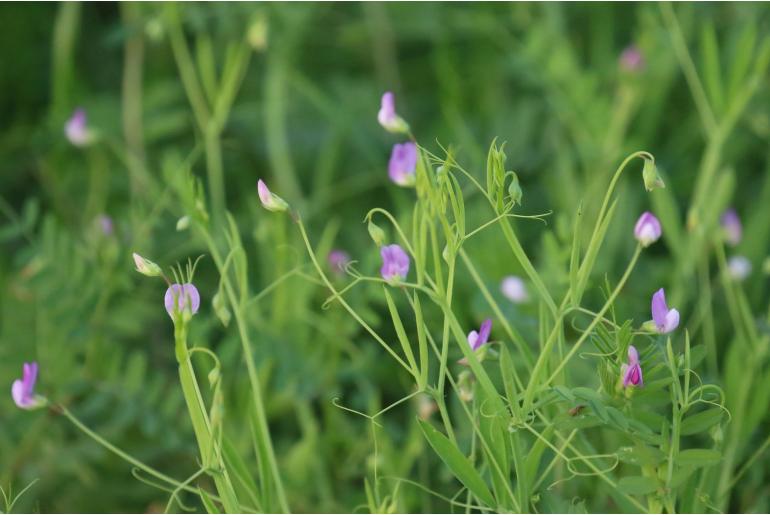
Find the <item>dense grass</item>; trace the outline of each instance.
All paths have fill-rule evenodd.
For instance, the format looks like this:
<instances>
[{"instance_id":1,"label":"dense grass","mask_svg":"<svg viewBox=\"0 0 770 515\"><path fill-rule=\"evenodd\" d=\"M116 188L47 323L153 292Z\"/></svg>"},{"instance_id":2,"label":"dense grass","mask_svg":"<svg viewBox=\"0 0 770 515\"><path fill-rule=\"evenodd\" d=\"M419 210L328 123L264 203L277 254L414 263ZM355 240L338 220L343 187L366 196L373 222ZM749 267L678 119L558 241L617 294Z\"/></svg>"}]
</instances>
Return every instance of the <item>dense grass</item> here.
<instances>
[{"instance_id":1,"label":"dense grass","mask_svg":"<svg viewBox=\"0 0 770 515\"><path fill-rule=\"evenodd\" d=\"M770 13L763 4L118 4L61 4L0 5L0 111L2 115L0 194L0 383L11 386L25 362L38 361L45 409L22 411L6 396L0 403L0 486L11 498L28 485L12 510L49 512L246 511L768 512L769 506L770 311L767 293L770 187L768 170ZM162 301L167 285L134 271L133 251L160 265L166 275L198 259L193 281L201 295L201 310L189 320L168 317ZM400 188L387 178L391 146L411 138L420 146L415 188ZM410 254L411 270L400 285L381 281L377 227L385 244L401 244ZM679 326L666 336L650 331L650 298L659 287L682 316ZM391 89L412 133L391 135L376 122L381 94ZM634 223L648 209L661 220L663 237L645 249L634 238ZM640 350L645 386L623 388L620 370L630 343ZM78 106L86 111L92 142L75 147L62 129ZM287 213L263 210L255 185L260 177L292 207ZM509 274L523 277L530 300L514 304L500 292L500 281ZM732 206L743 222L743 238L733 246L719 219ZM465 337L491 317L491 342L472 353ZM354 261L340 274L326 262L331 249L344 249ZM727 263L742 255L754 266L747 278L738 280ZM630 68L619 57L630 46L642 53L644 65ZM646 191L642 169L660 176L666 187Z\"/></svg>"}]
</instances>

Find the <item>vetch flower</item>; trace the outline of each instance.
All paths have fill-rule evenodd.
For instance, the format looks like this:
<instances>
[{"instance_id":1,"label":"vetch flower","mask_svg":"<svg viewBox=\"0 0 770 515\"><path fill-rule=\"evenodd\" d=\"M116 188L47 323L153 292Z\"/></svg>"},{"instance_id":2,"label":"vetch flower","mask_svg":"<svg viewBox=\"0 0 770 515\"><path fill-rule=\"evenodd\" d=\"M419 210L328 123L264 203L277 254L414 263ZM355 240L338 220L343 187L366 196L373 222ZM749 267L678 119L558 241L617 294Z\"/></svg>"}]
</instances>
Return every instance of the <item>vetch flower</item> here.
<instances>
[{"instance_id":1,"label":"vetch flower","mask_svg":"<svg viewBox=\"0 0 770 515\"><path fill-rule=\"evenodd\" d=\"M674 309L669 309L666 303L664 289L660 288L652 297L651 308L654 326L657 331L662 334L671 333L679 324L680 316L678 310Z\"/></svg>"},{"instance_id":2,"label":"vetch flower","mask_svg":"<svg viewBox=\"0 0 770 515\"><path fill-rule=\"evenodd\" d=\"M408 255L398 244L395 244L381 247L381 255L383 262L381 269L381 275L387 282L397 282L407 277L410 265L410 260Z\"/></svg>"},{"instance_id":3,"label":"vetch flower","mask_svg":"<svg viewBox=\"0 0 770 515\"><path fill-rule=\"evenodd\" d=\"M286 211L289 206L282 198L272 193L262 179L258 179L258 194L263 207L271 211L277 212Z\"/></svg>"},{"instance_id":4,"label":"vetch flower","mask_svg":"<svg viewBox=\"0 0 770 515\"><path fill-rule=\"evenodd\" d=\"M396 113L395 106L395 98L393 93L388 91L383 94L381 101L381 107L378 113L378 121L387 131L395 133L404 133L408 132L409 128L408 124Z\"/></svg>"},{"instance_id":5,"label":"vetch flower","mask_svg":"<svg viewBox=\"0 0 770 515\"><path fill-rule=\"evenodd\" d=\"M178 313L193 315L197 313L200 305L200 296L196 287L189 282L184 284L173 284L166 290L164 301L166 310L171 318L174 319L175 306Z\"/></svg>"},{"instance_id":6,"label":"vetch flower","mask_svg":"<svg viewBox=\"0 0 770 515\"><path fill-rule=\"evenodd\" d=\"M478 332L474 330L470 331L467 336L468 343L474 351L487 343L491 331L492 323L492 319L486 319L481 325Z\"/></svg>"},{"instance_id":7,"label":"vetch flower","mask_svg":"<svg viewBox=\"0 0 770 515\"><path fill-rule=\"evenodd\" d=\"M108 236L112 235L114 231L114 227L113 220L107 215L103 214L98 217L98 222L101 230L104 236Z\"/></svg>"},{"instance_id":8,"label":"vetch flower","mask_svg":"<svg viewBox=\"0 0 770 515\"><path fill-rule=\"evenodd\" d=\"M12 397L16 405L20 408L29 410L44 406L46 402L45 399L35 394L34 389L38 372L38 364L34 362L23 364L23 370L22 379L15 380L12 385Z\"/></svg>"},{"instance_id":9,"label":"vetch flower","mask_svg":"<svg viewBox=\"0 0 770 515\"><path fill-rule=\"evenodd\" d=\"M524 282L520 277L511 275L503 278L500 288L504 296L509 300L515 303L523 303L529 300L529 294Z\"/></svg>"},{"instance_id":10,"label":"vetch flower","mask_svg":"<svg viewBox=\"0 0 770 515\"><path fill-rule=\"evenodd\" d=\"M625 71L630 72L638 72L643 70L645 66L645 61L644 56L638 47L632 44L625 48L620 55L619 60L620 67Z\"/></svg>"},{"instance_id":11,"label":"vetch flower","mask_svg":"<svg viewBox=\"0 0 770 515\"><path fill-rule=\"evenodd\" d=\"M638 352L632 344L628 349L628 363L621 366L621 371L623 387L635 386L642 387L643 383L642 369L640 364Z\"/></svg>"},{"instance_id":12,"label":"vetch flower","mask_svg":"<svg viewBox=\"0 0 770 515\"><path fill-rule=\"evenodd\" d=\"M150 277L161 276L162 272L161 268L153 262L144 258L137 253L133 253L133 257L136 268L138 272Z\"/></svg>"},{"instance_id":13,"label":"vetch flower","mask_svg":"<svg viewBox=\"0 0 770 515\"><path fill-rule=\"evenodd\" d=\"M65 125L65 135L72 145L79 147L85 147L93 141L93 134L87 126L87 117L85 111L78 107L67 121Z\"/></svg>"},{"instance_id":14,"label":"vetch flower","mask_svg":"<svg viewBox=\"0 0 770 515\"><path fill-rule=\"evenodd\" d=\"M735 246L739 244L742 238L742 226L741 221L737 213L734 209L731 208L726 210L721 217L721 226L724 233L725 241L731 246Z\"/></svg>"},{"instance_id":15,"label":"vetch flower","mask_svg":"<svg viewBox=\"0 0 770 515\"><path fill-rule=\"evenodd\" d=\"M738 255L736 256L732 256L728 261L727 266L730 277L737 281L741 281L747 278L750 274L752 270L752 264L746 257Z\"/></svg>"},{"instance_id":16,"label":"vetch flower","mask_svg":"<svg viewBox=\"0 0 770 515\"><path fill-rule=\"evenodd\" d=\"M392 150L388 166L388 171L390 179L395 183L401 186L412 186L415 182L415 173L418 157L418 151L416 145L411 142L406 142L401 144L395 144Z\"/></svg>"},{"instance_id":17,"label":"vetch flower","mask_svg":"<svg viewBox=\"0 0 770 515\"><path fill-rule=\"evenodd\" d=\"M339 274L344 273L347 265L350 261L350 257L348 253L340 249L335 249L330 251L328 257L328 261L330 266L333 271Z\"/></svg>"},{"instance_id":18,"label":"vetch flower","mask_svg":"<svg viewBox=\"0 0 770 515\"><path fill-rule=\"evenodd\" d=\"M634 229L634 235L635 237L643 247L647 247L659 239L662 233L661 225L659 221L651 212L645 211L640 217L637 222Z\"/></svg>"}]
</instances>

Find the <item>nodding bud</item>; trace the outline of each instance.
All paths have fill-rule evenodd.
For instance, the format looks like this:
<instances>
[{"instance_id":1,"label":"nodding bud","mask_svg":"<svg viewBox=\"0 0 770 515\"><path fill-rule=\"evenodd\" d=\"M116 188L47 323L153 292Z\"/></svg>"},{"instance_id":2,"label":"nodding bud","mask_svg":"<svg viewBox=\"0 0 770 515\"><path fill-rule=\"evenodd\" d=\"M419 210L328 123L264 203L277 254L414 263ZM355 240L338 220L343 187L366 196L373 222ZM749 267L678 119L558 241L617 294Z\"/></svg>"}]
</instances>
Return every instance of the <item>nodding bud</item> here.
<instances>
[{"instance_id":1,"label":"nodding bud","mask_svg":"<svg viewBox=\"0 0 770 515\"><path fill-rule=\"evenodd\" d=\"M651 212L647 211L641 215L636 224L634 230L634 236L643 247L647 247L658 240L662 234L661 223Z\"/></svg>"},{"instance_id":2,"label":"nodding bud","mask_svg":"<svg viewBox=\"0 0 770 515\"><path fill-rule=\"evenodd\" d=\"M514 205L517 204L521 205L521 202L523 194L522 190L520 186L518 176L514 171L509 173L512 174L512 179L510 184L508 188L508 192L510 199Z\"/></svg>"},{"instance_id":3,"label":"nodding bud","mask_svg":"<svg viewBox=\"0 0 770 515\"><path fill-rule=\"evenodd\" d=\"M653 157L650 155L644 157L643 178L646 190L651 191L657 188L665 188L665 184L659 174Z\"/></svg>"},{"instance_id":4,"label":"nodding bud","mask_svg":"<svg viewBox=\"0 0 770 515\"><path fill-rule=\"evenodd\" d=\"M384 230L377 225L369 218L368 227L368 231L370 236L374 242L378 247L382 246L385 240L385 234Z\"/></svg>"},{"instance_id":5,"label":"nodding bud","mask_svg":"<svg viewBox=\"0 0 770 515\"><path fill-rule=\"evenodd\" d=\"M264 14L260 13L253 18L251 24L248 29L247 36L248 43L255 51L259 52L265 50L268 44L268 22L266 17Z\"/></svg>"},{"instance_id":6,"label":"nodding bud","mask_svg":"<svg viewBox=\"0 0 770 515\"><path fill-rule=\"evenodd\" d=\"M156 277L162 275L162 270L158 265L151 261L144 258L137 253L133 253L133 259L136 267L136 271L146 276L151 277Z\"/></svg>"},{"instance_id":7,"label":"nodding bud","mask_svg":"<svg viewBox=\"0 0 770 515\"><path fill-rule=\"evenodd\" d=\"M270 211L277 212L287 211L289 207L288 203L286 202L280 197L272 193L263 181L259 178L258 183L258 192L260 200L263 206Z\"/></svg>"},{"instance_id":8,"label":"nodding bud","mask_svg":"<svg viewBox=\"0 0 770 515\"><path fill-rule=\"evenodd\" d=\"M228 308L224 297L221 291L214 295L212 300L212 304L215 313L218 318L225 328L228 326L231 319L231 314Z\"/></svg>"}]
</instances>

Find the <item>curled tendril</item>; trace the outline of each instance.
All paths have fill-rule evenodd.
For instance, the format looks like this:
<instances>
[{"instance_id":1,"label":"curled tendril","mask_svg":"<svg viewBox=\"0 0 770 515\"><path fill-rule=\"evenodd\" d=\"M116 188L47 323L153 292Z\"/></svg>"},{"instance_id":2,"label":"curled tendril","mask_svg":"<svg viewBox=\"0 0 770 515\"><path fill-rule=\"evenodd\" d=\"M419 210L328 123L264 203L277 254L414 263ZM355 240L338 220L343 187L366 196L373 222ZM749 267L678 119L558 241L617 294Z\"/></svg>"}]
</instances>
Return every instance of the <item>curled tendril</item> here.
<instances>
[{"instance_id":1,"label":"curled tendril","mask_svg":"<svg viewBox=\"0 0 770 515\"><path fill-rule=\"evenodd\" d=\"M139 481L149 486L168 493L170 494L169 504L167 504L167 508L174 499L177 503L181 510L191 512L196 509L187 505L183 502L178 494L177 490L161 484L141 475L142 470L137 467L133 467L131 471L132 476Z\"/></svg>"}]
</instances>

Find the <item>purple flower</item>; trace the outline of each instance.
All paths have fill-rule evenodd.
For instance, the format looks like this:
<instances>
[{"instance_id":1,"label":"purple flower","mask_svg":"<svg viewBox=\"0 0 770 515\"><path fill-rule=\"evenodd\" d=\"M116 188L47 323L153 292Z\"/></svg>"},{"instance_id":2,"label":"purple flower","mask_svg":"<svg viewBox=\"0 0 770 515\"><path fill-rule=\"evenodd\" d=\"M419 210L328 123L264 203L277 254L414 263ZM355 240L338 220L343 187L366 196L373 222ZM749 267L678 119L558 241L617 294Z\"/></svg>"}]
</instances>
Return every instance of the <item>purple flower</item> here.
<instances>
[{"instance_id":1,"label":"purple flower","mask_svg":"<svg viewBox=\"0 0 770 515\"><path fill-rule=\"evenodd\" d=\"M481 325L478 332L474 330L470 331L467 336L468 343L474 351L487 343L490 334L492 323L492 319L486 319Z\"/></svg>"},{"instance_id":2,"label":"purple flower","mask_svg":"<svg viewBox=\"0 0 770 515\"><path fill-rule=\"evenodd\" d=\"M289 206L282 198L272 193L262 179L258 179L258 192L261 203L267 209L275 212L286 211Z\"/></svg>"},{"instance_id":3,"label":"purple flower","mask_svg":"<svg viewBox=\"0 0 770 515\"><path fill-rule=\"evenodd\" d=\"M632 44L625 48L620 55L619 60L620 67L625 71L630 72L637 72L642 71L645 67L645 61L644 56L638 47Z\"/></svg>"},{"instance_id":4,"label":"purple flower","mask_svg":"<svg viewBox=\"0 0 770 515\"><path fill-rule=\"evenodd\" d=\"M750 274L752 270L752 264L746 257L738 255L736 256L732 256L728 261L727 266L730 277L737 281L741 281L747 278Z\"/></svg>"},{"instance_id":5,"label":"purple flower","mask_svg":"<svg viewBox=\"0 0 770 515\"><path fill-rule=\"evenodd\" d=\"M408 132L408 124L396 113L395 106L395 98L393 92L385 92L382 97L381 103L381 107L378 113L378 121L387 131L397 133Z\"/></svg>"},{"instance_id":6,"label":"purple flower","mask_svg":"<svg viewBox=\"0 0 770 515\"><path fill-rule=\"evenodd\" d=\"M739 217L737 213L734 209L731 208L725 211L721 217L721 224L724 234L726 242L731 246L736 246L741 241L742 235L742 225Z\"/></svg>"},{"instance_id":7,"label":"purple flower","mask_svg":"<svg viewBox=\"0 0 770 515\"><path fill-rule=\"evenodd\" d=\"M405 251L397 244L391 244L393 245L383 246L380 251L383 262L381 269L381 275L386 281L395 282L405 279L408 274L410 263L409 257Z\"/></svg>"},{"instance_id":8,"label":"purple flower","mask_svg":"<svg viewBox=\"0 0 770 515\"><path fill-rule=\"evenodd\" d=\"M12 385L12 397L16 405L20 408L29 410L37 408L45 404L45 400L35 394L34 389L38 372L38 364L34 362L23 364L23 372L22 379L15 380Z\"/></svg>"},{"instance_id":9,"label":"purple flower","mask_svg":"<svg viewBox=\"0 0 770 515\"><path fill-rule=\"evenodd\" d=\"M506 298L515 303L523 303L529 300L529 295L524 282L520 277L514 276L506 276L502 281L500 287L501 291Z\"/></svg>"},{"instance_id":10,"label":"purple flower","mask_svg":"<svg viewBox=\"0 0 770 515\"><path fill-rule=\"evenodd\" d=\"M632 344L628 349L628 363L621 366L621 372L623 384L624 387L634 386L643 387L643 382L642 369L640 364L638 352Z\"/></svg>"},{"instance_id":11,"label":"purple flower","mask_svg":"<svg viewBox=\"0 0 770 515\"><path fill-rule=\"evenodd\" d=\"M107 236L111 236L113 234L114 230L113 220L107 215L103 214L98 217L98 222L103 235Z\"/></svg>"},{"instance_id":12,"label":"purple flower","mask_svg":"<svg viewBox=\"0 0 770 515\"><path fill-rule=\"evenodd\" d=\"M414 184L415 180L415 173L418 157L418 153L417 146L411 142L406 142L402 144L394 144L388 166L388 171L390 179L395 183L401 186L410 186Z\"/></svg>"},{"instance_id":13,"label":"purple flower","mask_svg":"<svg viewBox=\"0 0 770 515\"><path fill-rule=\"evenodd\" d=\"M634 235L635 237L643 247L647 247L659 239L662 233L660 222L651 212L645 211L640 217L637 222L634 229Z\"/></svg>"},{"instance_id":14,"label":"purple flower","mask_svg":"<svg viewBox=\"0 0 770 515\"><path fill-rule=\"evenodd\" d=\"M78 107L67 121L65 125L65 135L72 145L79 147L87 146L93 139L93 135L87 126L87 119L85 111Z\"/></svg>"},{"instance_id":15,"label":"purple flower","mask_svg":"<svg viewBox=\"0 0 770 515\"><path fill-rule=\"evenodd\" d=\"M675 309L669 309L666 303L664 289L660 288L652 297L651 307L653 322L657 331L662 334L669 333L678 327L680 318L679 312Z\"/></svg>"},{"instance_id":16,"label":"purple flower","mask_svg":"<svg viewBox=\"0 0 770 515\"><path fill-rule=\"evenodd\" d=\"M330 266L333 271L339 274L344 273L347 265L350 261L350 257L348 253L344 251L339 249L331 250L328 256L328 261Z\"/></svg>"},{"instance_id":17,"label":"purple flower","mask_svg":"<svg viewBox=\"0 0 770 515\"><path fill-rule=\"evenodd\" d=\"M186 283L182 285L178 284L173 284L166 290L164 301L166 309L170 317L174 318L175 302L176 300L176 312L185 313L188 309L191 315L196 314L200 305L200 297L197 289L192 283Z\"/></svg>"}]
</instances>

